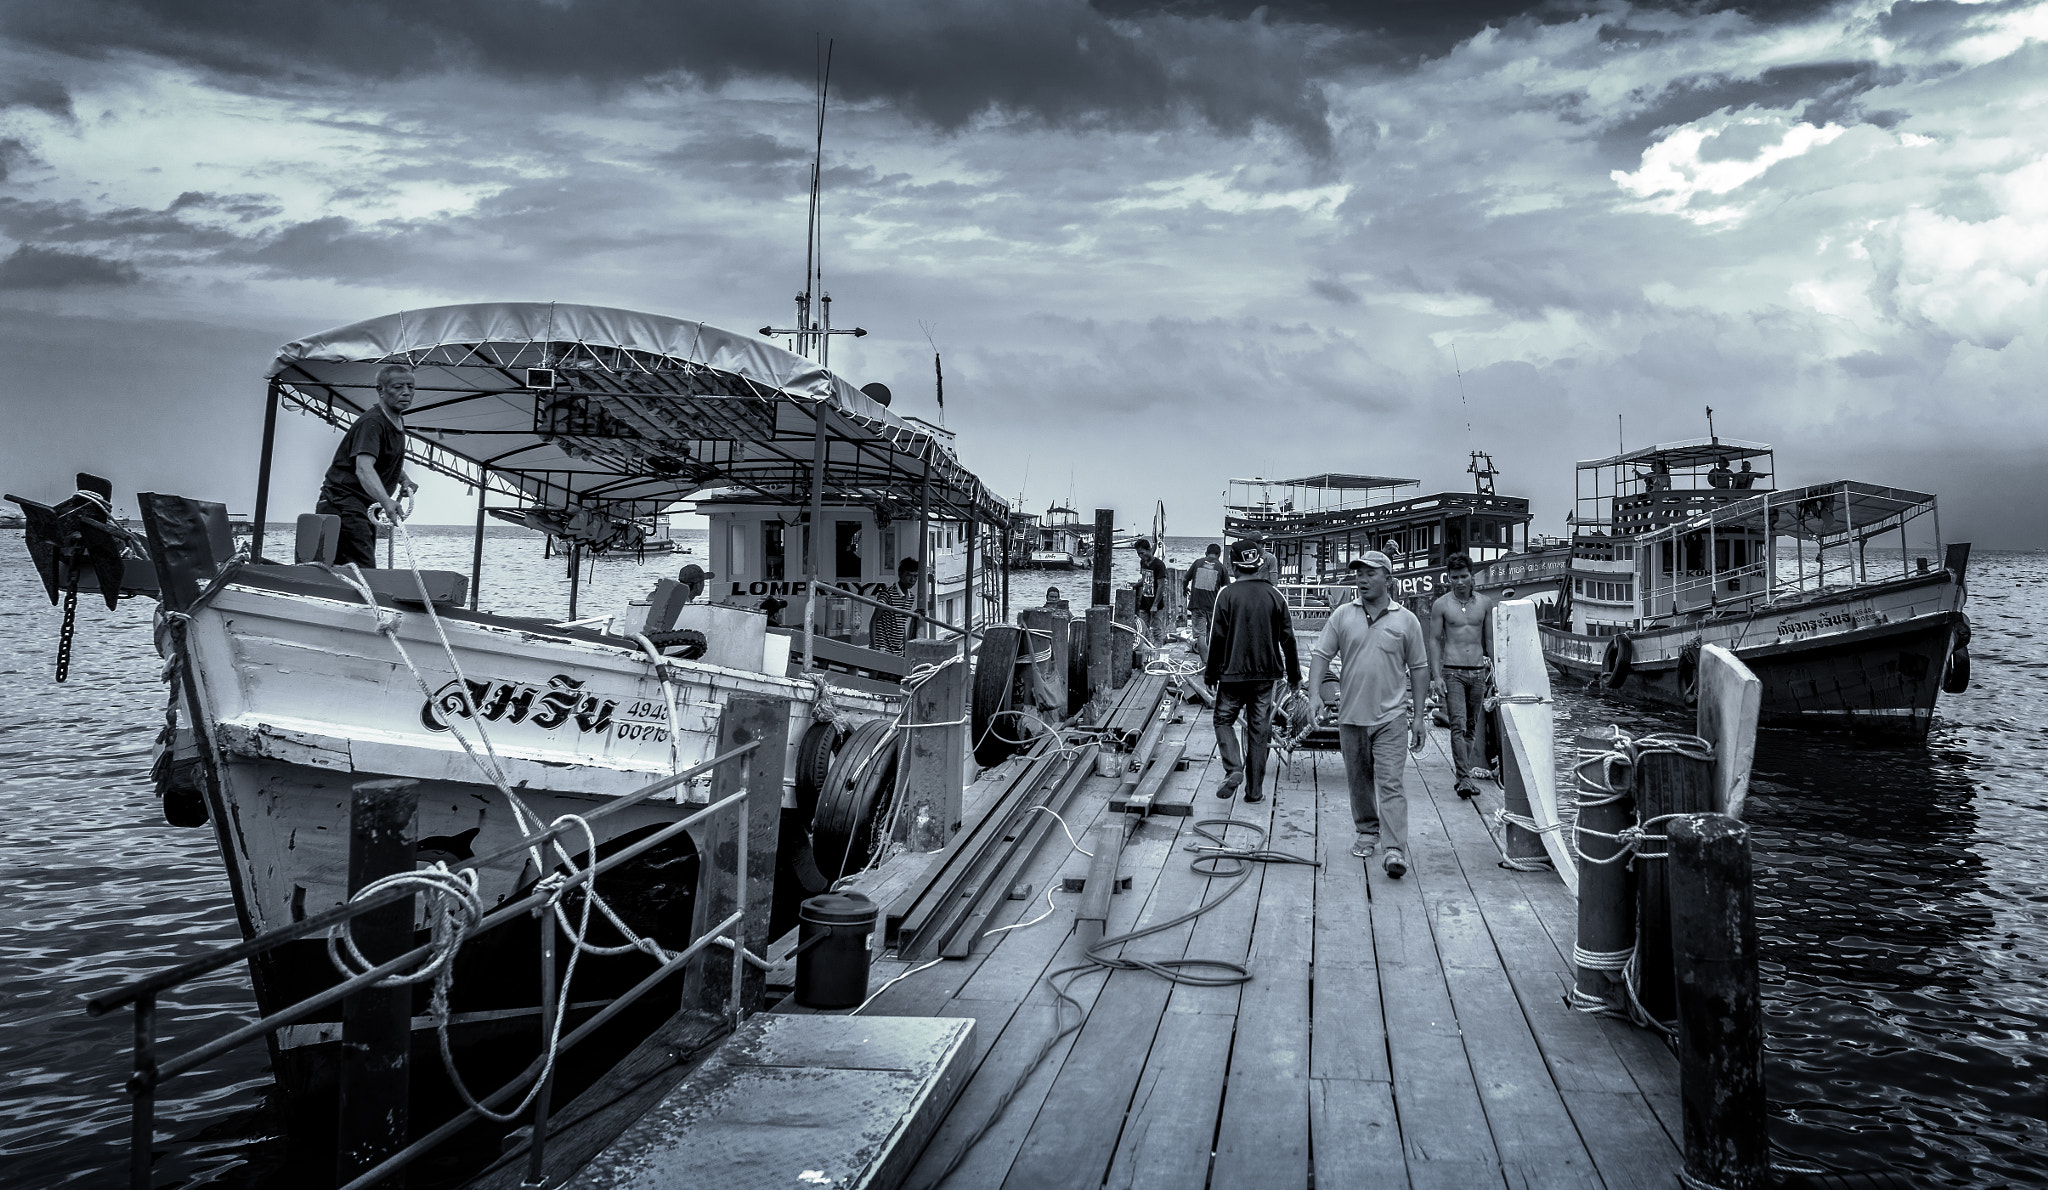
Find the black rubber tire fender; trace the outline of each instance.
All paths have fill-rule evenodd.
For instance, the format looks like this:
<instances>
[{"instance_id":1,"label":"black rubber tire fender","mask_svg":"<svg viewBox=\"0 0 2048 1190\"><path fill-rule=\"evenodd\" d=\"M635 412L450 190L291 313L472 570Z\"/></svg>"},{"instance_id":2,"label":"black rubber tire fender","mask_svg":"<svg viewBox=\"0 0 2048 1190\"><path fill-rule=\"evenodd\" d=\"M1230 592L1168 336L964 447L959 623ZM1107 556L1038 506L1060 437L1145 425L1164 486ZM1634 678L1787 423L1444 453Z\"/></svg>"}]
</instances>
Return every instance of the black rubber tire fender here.
<instances>
[{"instance_id":1,"label":"black rubber tire fender","mask_svg":"<svg viewBox=\"0 0 2048 1190\"><path fill-rule=\"evenodd\" d=\"M970 728L973 751L977 762L984 767L992 767L1010 756L1016 749L1010 712L1016 678L1016 664L1021 648L1021 630L1013 625L995 625L986 630L976 655L971 704Z\"/></svg>"},{"instance_id":2,"label":"black rubber tire fender","mask_svg":"<svg viewBox=\"0 0 2048 1190\"><path fill-rule=\"evenodd\" d=\"M1628 634L1622 633L1610 638L1603 657L1602 670L1602 682L1610 689L1619 687L1625 682L1632 670L1633 658L1633 640Z\"/></svg>"},{"instance_id":3,"label":"black rubber tire fender","mask_svg":"<svg viewBox=\"0 0 2048 1190\"><path fill-rule=\"evenodd\" d=\"M1941 691L1951 694L1959 694L1968 690L1971 676L1970 658L1967 647L1971 637L1971 624L1965 617L1954 634L1941 679Z\"/></svg>"},{"instance_id":4,"label":"black rubber tire fender","mask_svg":"<svg viewBox=\"0 0 2048 1190\"><path fill-rule=\"evenodd\" d=\"M806 729L797 746L795 764L794 793L799 808L804 812L807 821L814 815L829 772L832 760L840 741L839 730L833 722L815 722Z\"/></svg>"},{"instance_id":5,"label":"black rubber tire fender","mask_svg":"<svg viewBox=\"0 0 2048 1190\"><path fill-rule=\"evenodd\" d=\"M876 719L861 724L849 734L832 763L811 822L811 847L816 867L827 879L834 879L855 868L846 863L861 824L860 788L868 767L885 739L893 739L895 725L892 720Z\"/></svg>"},{"instance_id":6,"label":"black rubber tire fender","mask_svg":"<svg viewBox=\"0 0 2048 1190\"><path fill-rule=\"evenodd\" d=\"M1070 622L1068 668L1068 700L1066 712L1070 716L1081 710L1088 700L1088 671L1087 622L1085 616L1077 616Z\"/></svg>"}]
</instances>

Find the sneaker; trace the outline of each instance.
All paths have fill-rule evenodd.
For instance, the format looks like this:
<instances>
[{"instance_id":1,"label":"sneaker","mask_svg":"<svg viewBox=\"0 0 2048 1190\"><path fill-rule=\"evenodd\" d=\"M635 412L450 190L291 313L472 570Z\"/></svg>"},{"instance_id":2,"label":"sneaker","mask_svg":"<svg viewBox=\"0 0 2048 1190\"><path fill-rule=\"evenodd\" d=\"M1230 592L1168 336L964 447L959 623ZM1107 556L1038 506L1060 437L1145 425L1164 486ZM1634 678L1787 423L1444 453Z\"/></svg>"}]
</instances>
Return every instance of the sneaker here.
<instances>
[{"instance_id":1,"label":"sneaker","mask_svg":"<svg viewBox=\"0 0 2048 1190\"><path fill-rule=\"evenodd\" d=\"M1408 869L1401 851L1396 848L1388 851L1383 862L1383 867L1386 874L1390 879L1400 879Z\"/></svg>"},{"instance_id":2,"label":"sneaker","mask_svg":"<svg viewBox=\"0 0 2048 1190\"><path fill-rule=\"evenodd\" d=\"M1479 796L1481 792L1479 788L1471 784L1469 778L1466 782L1458 786L1455 791L1460 798L1469 799Z\"/></svg>"},{"instance_id":3,"label":"sneaker","mask_svg":"<svg viewBox=\"0 0 2048 1190\"><path fill-rule=\"evenodd\" d=\"M1228 773L1223 779L1216 792L1217 797L1229 798L1242 783L1243 777L1241 773Z\"/></svg>"},{"instance_id":4,"label":"sneaker","mask_svg":"<svg viewBox=\"0 0 2048 1190\"><path fill-rule=\"evenodd\" d=\"M1366 860L1371 859L1377 848L1378 839L1374 836L1358 836L1350 853L1354 857Z\"/></svg>"}]
</instances>

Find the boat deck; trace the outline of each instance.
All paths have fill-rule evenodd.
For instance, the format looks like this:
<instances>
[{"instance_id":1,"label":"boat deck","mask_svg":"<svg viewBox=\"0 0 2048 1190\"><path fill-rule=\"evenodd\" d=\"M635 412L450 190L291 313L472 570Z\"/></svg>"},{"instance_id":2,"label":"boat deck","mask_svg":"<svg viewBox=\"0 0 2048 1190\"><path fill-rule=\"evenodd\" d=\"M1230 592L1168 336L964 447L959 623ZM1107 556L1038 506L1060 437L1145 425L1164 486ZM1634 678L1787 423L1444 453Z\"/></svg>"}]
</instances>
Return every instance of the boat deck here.
<instances>
[{"instance_id":1,"label":"boat deck","mask_svg":"<svg viewBox=\"0 0 2048 1190\"><path fill-rule=\"evenodd\" d=\"M1194 817L1150 817L1127 842L1118 870L1132 885L1112 897L1108 933L1116 934L1181 914L1222 887L1189 868L1197 822L1226 815L1270 830L1270 848L1317 858L1322 865L1256 864L1241 889L1195 921L1127 944L1129 957L1214 959L1247 964L1253 981L1228 987L1179 986L1142 970L1086 973L1072 987L1090 1014L1080 1031L1059 1041L978 1143L969 1143L1059 1025L1045 975L1084 960L1074 926L1081 895L1058 891L1062 877L1085 877L1089 861L1056 834L1027 874L1033 898L1007 904L1002 925L1042 913L1049 883L1056 908L1040 923L986 938L972 957L916 971L875 997L866 1014L975 1018L971 1075L905 1183L922 1190L958 1159L948 1185L963 1187L1508 1187L1671 1187L1681 1164L1676 1061L1656 1037L1567 1008L1576 905L1555 875L1504 870L1487 830L1498 789L1470 803L1455 797L1441 730L1409 771L1411 871L1397 881L1349 856L1352 837L1341 762L1333 753L1303 753L1277 768L1277 790L1261 805L1212 797L1221 775L1207 711L1191 704L1166 741L1187 740L1188 769L1173 775L1159 801L1193 802ZM1074 836L1106 820L1114 780L1090 776L1075 799ZM878 987L910 965L878 960L870 987ZM1231 844L1258 845L1234 829Z\"/></svg>"}]
</instances>

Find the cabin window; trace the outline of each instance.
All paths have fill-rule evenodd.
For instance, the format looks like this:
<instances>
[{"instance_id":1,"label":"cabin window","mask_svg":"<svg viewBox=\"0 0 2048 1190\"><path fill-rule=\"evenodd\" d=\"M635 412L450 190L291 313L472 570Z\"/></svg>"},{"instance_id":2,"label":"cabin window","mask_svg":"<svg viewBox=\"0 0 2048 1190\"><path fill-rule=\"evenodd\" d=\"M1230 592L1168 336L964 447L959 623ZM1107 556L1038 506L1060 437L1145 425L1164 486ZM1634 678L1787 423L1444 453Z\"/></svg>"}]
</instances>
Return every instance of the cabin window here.
<instances>
[{"instance_id":1,"label":"cabin window","mask_svg":"<svg viewBox=\"0 0 2048 1190\"><path fill-rule=\"evenodd\" d=\"M783 580L788 577L786 571L785 527L778 519L762 523L763 537L764 580Z\"/></svg>"},{"instance_id":2,"label":"cabin window","mask_svg":"<svg viewBox=\"0 0 2048 1190\"><path fill-rule=\"evenodd\" d=\"M860 546L862 525L860 521L837 521L835 525L835 578L857 580L863 577L862 559Z\"/></svg>"},{"instance_id":3,"label":"cabin window","mask_svg":"<svg viewBox=\"0 0 2048 1190\"><path fill-rule=\"evenodd\" d=\"M1715 570L1724 571L1731 568L1731 561L1730 540L1717 538L1715 542Z\"/></svg>"},{"instance_id":4,"label":"cabin window","mask_svg":"<svg viewBox=\"0 0 2048 1190\"><path fill-rule=\"evenodd\" d=\"M740 579L746 573L745 562L747 539L746 526L736 523L729 526L728 541L728 575L733 579Z\"/></svg>"}]
</instances>

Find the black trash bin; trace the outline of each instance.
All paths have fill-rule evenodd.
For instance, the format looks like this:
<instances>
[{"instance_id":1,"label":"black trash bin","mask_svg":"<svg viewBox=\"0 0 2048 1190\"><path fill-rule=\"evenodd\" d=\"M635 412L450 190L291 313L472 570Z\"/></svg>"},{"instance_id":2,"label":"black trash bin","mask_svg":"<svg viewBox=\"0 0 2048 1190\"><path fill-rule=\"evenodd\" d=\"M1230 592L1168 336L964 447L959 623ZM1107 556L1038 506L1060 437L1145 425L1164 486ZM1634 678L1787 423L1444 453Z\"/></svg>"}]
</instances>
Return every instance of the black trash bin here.
<instances>
[{"instance_id":1,"label":"black trash bin","mask_svg":"<svg viewBox=\"0 0 2048 1190\"><path fill-rule=\"evenodd\" d=\"M801 1006L823 1009L856 1007L866 998L870 967L870 940L877 922L878 906L858 892L820 894L803 901L799 913L799 942L796 954L794 998Z\"/></svg>"}]
</instances>

